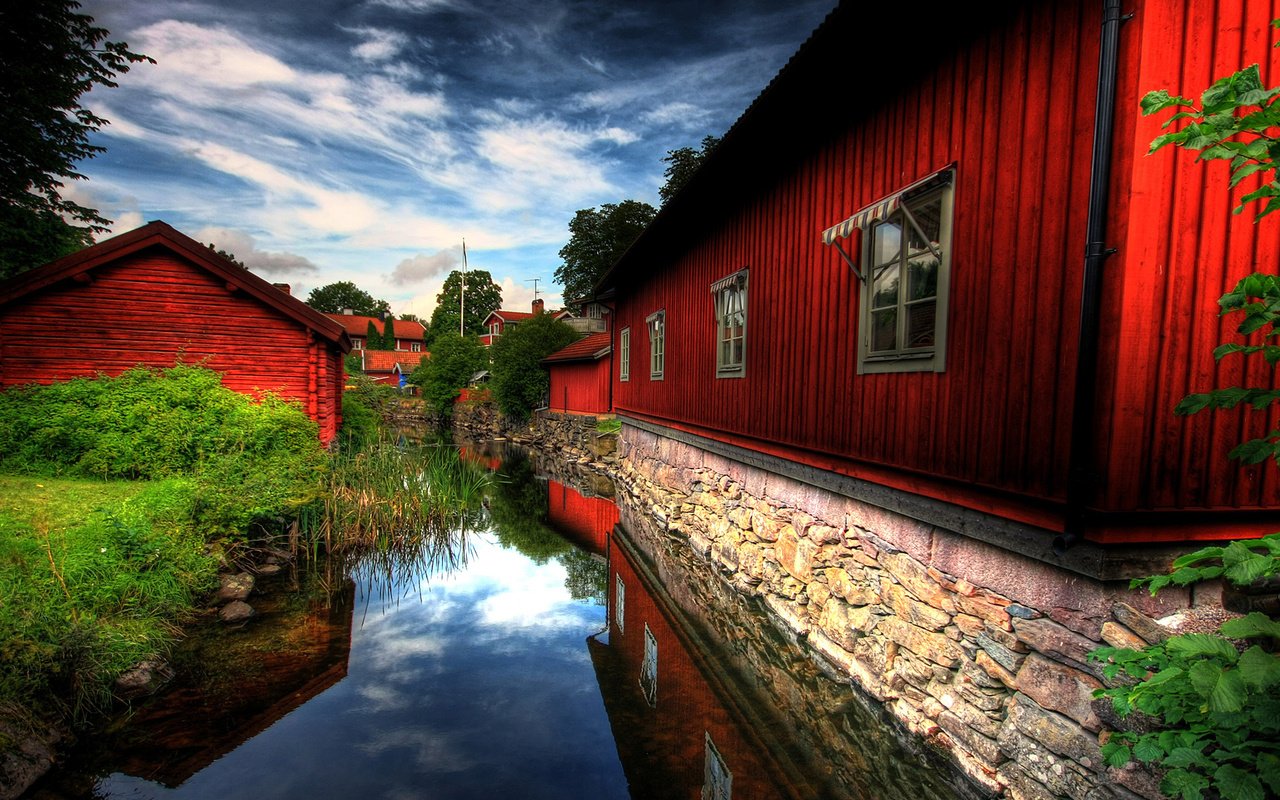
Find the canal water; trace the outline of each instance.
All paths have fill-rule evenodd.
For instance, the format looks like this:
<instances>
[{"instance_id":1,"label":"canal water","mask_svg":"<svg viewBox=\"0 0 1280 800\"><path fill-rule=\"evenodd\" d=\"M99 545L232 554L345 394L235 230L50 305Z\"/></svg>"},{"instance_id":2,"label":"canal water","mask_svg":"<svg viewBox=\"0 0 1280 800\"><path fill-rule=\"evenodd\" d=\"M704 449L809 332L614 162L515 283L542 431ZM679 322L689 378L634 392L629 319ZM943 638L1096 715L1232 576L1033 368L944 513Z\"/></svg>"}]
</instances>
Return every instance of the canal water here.
<instances>
[{"instance_id":1,"label":"canal water","mask_svg":"<svg viewBox=\"0 0 1280 800\"><path fill-rule=\"evenodd\" d=\"M978 796L939 754L895 730L892 721L838 676L822 669L770 626L761 610L658 534L621 527L610 484L593 475L541 476L527 453L466 448L463 453L497 473L483 510L432 549L336 570L332 566L269 579L265 593L251 598L260 615L243 629L209 629L186 641L175 658L176 676L170 687L82 745L69 763L35 786L29 798L389 798L707 798L834 798L928 800Z\"/></svg>"}]
</instances>

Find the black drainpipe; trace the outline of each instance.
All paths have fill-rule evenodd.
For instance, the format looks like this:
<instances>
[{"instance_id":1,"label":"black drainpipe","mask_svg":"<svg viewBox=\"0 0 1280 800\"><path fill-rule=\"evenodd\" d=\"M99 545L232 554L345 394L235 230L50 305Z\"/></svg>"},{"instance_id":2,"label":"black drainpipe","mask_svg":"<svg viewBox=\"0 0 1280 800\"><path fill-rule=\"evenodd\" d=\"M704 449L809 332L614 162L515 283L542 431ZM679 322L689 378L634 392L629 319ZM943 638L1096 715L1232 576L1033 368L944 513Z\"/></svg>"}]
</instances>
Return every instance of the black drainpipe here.
<instances>
[{"instance_id":1,"label":"black drainpipe","mask_svg":"<svg viewBox=\"0 0 1280 800\"><path fill-rule=\"evenodd\" d=\"M1117 77L1120 27L1125 18L1122 14L1120 0L1104 0L1087 224L1077 363L1073 407L1064 533L1054 538L1053 550L1060 555L1082 538L1088 506L1093 500L1099 477L1091 457L1097 403L1096 392L1102 292L1102 274L1104 262L1115 250L1106 248L1105 241Z\"/></svg>"}]
</instances>

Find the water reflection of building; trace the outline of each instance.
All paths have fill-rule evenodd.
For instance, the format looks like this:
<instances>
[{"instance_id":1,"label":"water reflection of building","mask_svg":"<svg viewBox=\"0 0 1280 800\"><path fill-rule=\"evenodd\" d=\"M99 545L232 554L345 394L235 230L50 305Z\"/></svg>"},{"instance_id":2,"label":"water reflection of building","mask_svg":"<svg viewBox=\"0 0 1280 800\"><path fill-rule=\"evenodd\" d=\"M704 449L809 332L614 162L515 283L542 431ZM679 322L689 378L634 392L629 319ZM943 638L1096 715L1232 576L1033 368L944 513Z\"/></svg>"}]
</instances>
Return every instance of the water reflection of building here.
<instances>
[{"instance_id":1,"label":"water reflection of building","mask_svg":"<svg viewBox=\"0 0 1280 800\"><path fill-rule=\"evenodd\" d=\"M548 502L547 517L549 525L567 539L590 553L604 556L609 532L619 520L619 509L612 500L596 496L585 496L573 488L553 479L548 481Z\"/></svg>"},{"instance_id":2,"label":"water reflection of building","mask_svg":"<svg viewBox=\"0 0 1280 800\"><path fill-rule=\"evenodd\" d=\"M768 738L769 724L729 676L686 617L667 600L655 576L618 526L609 538L608 636L592 637L588 645L632 796L648 798L704 798L708 800L823 796Z\"/></svg>"},{"instance_id":3,"label":"water reflection of building","mask_svg":"<svg viewBox=\"0 0 1280 800\"><path fill-rule=\"evenodd\" d=\"M183 658L191 663L184 672L202 674L203 681L175 687L137 708L130 721L127 740L106 743L113 754L113 770L176 788L197 773L345 678L348 672L355 586L350 582L328 602L312 602L295 611L287 598L274 598L283 608L263 614L257 629L246 632L215 631Z\"/></svg>"}]
</instances>

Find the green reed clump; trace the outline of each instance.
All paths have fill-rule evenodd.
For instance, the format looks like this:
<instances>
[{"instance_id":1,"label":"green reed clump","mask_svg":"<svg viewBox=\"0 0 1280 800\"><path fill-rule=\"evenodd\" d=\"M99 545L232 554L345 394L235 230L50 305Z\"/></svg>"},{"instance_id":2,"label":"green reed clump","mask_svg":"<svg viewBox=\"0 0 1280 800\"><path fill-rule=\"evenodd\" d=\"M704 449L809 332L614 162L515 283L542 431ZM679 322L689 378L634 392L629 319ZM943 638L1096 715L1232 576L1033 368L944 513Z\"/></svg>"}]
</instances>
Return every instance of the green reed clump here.
<instances>
[{"instance_id":1,"label":"green reed clump","mask_svg":"<svg viewBox=\"0 0 1280 800\"><path fill-rule=\"evenodd\" d=\"M216 564L189 523L194 484L188 479L171 479L148 484L11 477L0 477L0 676L0 701L65 713L74 722L85 721L111 704L115 676L141 661L166 653L176 637L175 621L190 610L196 599L216 584Z\"/></svg>"},{"instance_id":2,"label":"green reed clump","mask_svg":"<svg viewBox=\"0 0 1280 800\"><path fill-rule=\"evenodd\" d=\"M312 548L322 547L331 553L349 549L387 551L414 546L423 539L447 535L480 509L491 476L481 468L462 459L454 448L443 446L403 447L384 441L352 454L334 457L322 499L303 519Z\"/></svg>"}]
</instances>

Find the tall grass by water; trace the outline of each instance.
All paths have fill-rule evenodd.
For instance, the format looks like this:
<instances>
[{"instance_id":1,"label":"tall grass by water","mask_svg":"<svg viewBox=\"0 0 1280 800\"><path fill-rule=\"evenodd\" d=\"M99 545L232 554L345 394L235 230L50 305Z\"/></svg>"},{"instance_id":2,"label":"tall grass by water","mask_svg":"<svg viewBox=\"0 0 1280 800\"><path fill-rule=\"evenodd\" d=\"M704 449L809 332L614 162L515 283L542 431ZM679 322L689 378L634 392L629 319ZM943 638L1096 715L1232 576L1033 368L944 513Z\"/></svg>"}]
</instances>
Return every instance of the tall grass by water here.
<instances>
[{"instance_id":1,"label":"tall grass by water","mask_svg":"<svg viewBox=\"0 0 1280 800\"><path fill-rule=\"evenodd\" d=\"M114 677L139 662L165 653L178 634L175 623L216 583L216 560L206 553L204 540L189 525L193 488L189 480L173 479L150 483L0 476L0 700L16 702L32 711L52 709L80 723L111 706Z\"/></svg>"},{"instance_id":2,"label":"tall grass by water","mask_svg":"<svg viewBox=\"0 0 1280 800\"><path fill-rule=\"evenodd\" d=\"M309 509L303 520L310 544L334 553L350 549L388 551L409 546L426 537L436 537L463 525L481 508L491 478L485 470L462 459L454 448L445 445L403 446L383 441L350 455L334 457L321 502Z\"/></svg>"}]
</instances>

